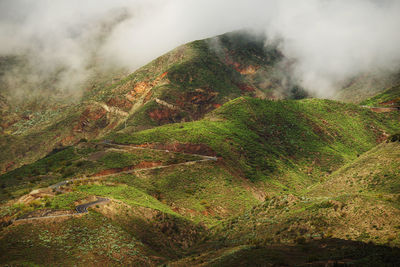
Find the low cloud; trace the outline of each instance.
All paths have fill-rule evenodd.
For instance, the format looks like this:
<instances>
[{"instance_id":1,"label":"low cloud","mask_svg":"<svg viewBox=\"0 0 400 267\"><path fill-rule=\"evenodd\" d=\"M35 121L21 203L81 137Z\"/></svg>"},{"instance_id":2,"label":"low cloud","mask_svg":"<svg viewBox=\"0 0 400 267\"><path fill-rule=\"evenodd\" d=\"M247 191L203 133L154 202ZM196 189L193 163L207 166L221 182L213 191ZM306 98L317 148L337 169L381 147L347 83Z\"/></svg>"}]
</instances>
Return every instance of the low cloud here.
<instances>
[{"instance_id":1,"label":"low cloud","mask_svg":"<svg viewBox=\"0 0 400 267\"><path fill-rule=\"evenodd\" d=\"M400 2L395 0L329 0L296 1L292 0L250 0L244 1L212 0L115 0L111 1L101 0L61 0L57 1L45 0L2 0L0 4L0 56L20 55L25 57L27 64L7 72L6 78L8 89L17 91L21 88L28 90L34 90L46 80L48 85L62 91L81 91L83 84L96 72L122 67L132 71L179 45L194 40L213 36L238 29L249 28L266 33L270 40L281 39L280 48L288 59L294 61L293 75L301 85L319 96L331 96L343 81L360 73L373 72L393 72L398 70L400 65L400 35L398 31L400 24Z\"/></svg>"}]
</instances>

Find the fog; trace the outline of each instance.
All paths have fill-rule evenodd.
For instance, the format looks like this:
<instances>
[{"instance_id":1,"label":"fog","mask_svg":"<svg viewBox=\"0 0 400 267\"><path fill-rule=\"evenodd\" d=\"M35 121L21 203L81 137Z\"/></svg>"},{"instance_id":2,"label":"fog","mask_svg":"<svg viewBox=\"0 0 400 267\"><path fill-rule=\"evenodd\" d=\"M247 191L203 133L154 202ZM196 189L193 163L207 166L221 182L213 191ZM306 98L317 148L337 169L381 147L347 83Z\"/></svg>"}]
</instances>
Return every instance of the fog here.
<instances>
[{"instance_id":1,"label":"fog","mask_svg":"<svg viewBox=\"0 0 400 267\"><path fill-rule=\"evenodd\" d=\"M27 61L23 68L19 67L8 70L4 80L11 91L34 90L44 80L51 80L51 86L59 90L81 92L83 84L96 72L106 72L115 68L125 68L129 71L133 71L153 59L182 44L193 40L207 38L230 31L246 28L267 33L269 40L280 39L280 48L286 57L295 62L292 75L303 87L321 97L329 97L339 88L342 81L361 73L370 72L393 72L398 70L400 65L400 35L398 31L400 24L400 1L394 0L309 0L305 1L285 0L200 0L64 0L0 0L0 56L23 55Z\"/></svg>"}]
</instances>

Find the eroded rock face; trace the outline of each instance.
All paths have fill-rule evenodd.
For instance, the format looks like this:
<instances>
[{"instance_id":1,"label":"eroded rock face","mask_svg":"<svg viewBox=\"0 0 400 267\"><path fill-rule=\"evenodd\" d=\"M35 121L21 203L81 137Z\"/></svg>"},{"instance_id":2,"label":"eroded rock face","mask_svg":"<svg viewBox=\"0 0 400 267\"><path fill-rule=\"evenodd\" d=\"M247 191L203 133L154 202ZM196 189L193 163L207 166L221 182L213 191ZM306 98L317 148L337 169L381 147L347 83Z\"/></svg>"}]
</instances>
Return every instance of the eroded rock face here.
<instances>
[{"instance_id":1,"label":"eroded rock face","mask_svg":"<svg viewBox=\"0 0 400 267\"><path fill-rule=\"evenodd\" d=\"M167 107L162 107L160 108L159 108L149 112L149 117L160 124L165 124L169 123L178 122L181 120L180 113L178 110L171 109Z\"/></svg>"},{"instance_id":2,"label":"eroded rock face","mask_svg":"<svg viewBox=\"0 0 400 267\"><path fill-rule=\"evenodd\" d=\"M103 128L107 126L109 122L108 123L107 116L107 112L104 108L100 107L87 107L81 115L79 119L79 122L74 126L73 131L76 132L80 132L89 131L93 129L94 128ZM94 123L95 125L92 124Z\"/></svg>"},{"instance_id":3,"label":"eroded rock face","mask_svg":"<svg viewBox=\"0 0 400 267\"><path fill-rule=\"evenodd\" d=\"M133 102L137 101L139 99L143 96L145 95L144 99L144 103L149 101L150 100L152 95L151 90L154 87L158 85L164 80L166 81L163 82L169 82L165 78L169 72L165 72L153 80L151 81L144 81L133 84L133 85L129 83L127 88L122 87L121 89L124 91L128 90L128 92L125 96L128 101Z\"/></svg>"},{"instance_id":4,"label":"eroded rock face","mask_svg":"<svg viewBox=\"0 0 400 267\"><path fill-rule=\"evenodd\" d=\"M129 111L132 107L132 103L126 99L120 96L117 96L112 98L107 101L107 105L110 106L116 107L123 110L124 111Z\"/></svg>"},{"instance_id":5,"label":"eroded rock face","mask_svg":"<svg viewBox=\"0 0 400 267\"><path fill-rule=\"evenodd\" d=\"M238 84L238 86L241 90L243 92L255 92L256 90L255 88L247 84L243 83L242 84Z\"/></svg>"},{"instance_id":6,"label":"eroded rock face","mask_svg":"<svg viewBox=\"0 0 400 267\"><path fill-rule=\"evenodd\" d=\"M220 103L217 102L218 93L209 88L199 88L192 91L183 93L179 96L177 98L174 103L168 103L159 99L155 99L159 107L148 112L149 117L155 121L159 124L173 123L175 122L188 121L200 119L208 112L220 106Z\"/></svg>"}]
</instances>

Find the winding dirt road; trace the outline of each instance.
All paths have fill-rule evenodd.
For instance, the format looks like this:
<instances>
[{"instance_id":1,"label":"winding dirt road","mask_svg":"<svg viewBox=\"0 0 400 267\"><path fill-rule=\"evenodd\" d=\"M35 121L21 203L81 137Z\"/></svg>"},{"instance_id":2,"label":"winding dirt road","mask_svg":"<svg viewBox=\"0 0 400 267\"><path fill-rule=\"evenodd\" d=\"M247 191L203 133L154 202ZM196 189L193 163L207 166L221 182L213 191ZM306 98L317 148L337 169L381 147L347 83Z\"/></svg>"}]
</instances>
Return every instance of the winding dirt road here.
<instances>
[{"instance_id":1,"label":"winding dirt road","mask_svg":"<svg viewBox=\"0 0 400 267\"><path fill-rule=\"evenodd\" d=\"M88 212L87 208L88 208L95 205L102 204L110 202L110 200L106 198L98 197L97 196L97 200L92 202L87 203L76 206L75 210L76 210L77 213L86 213Z\"/></svg>"},{"instance_id":2,"label":"winding dirt road","mask_svg":"<svg viewBox=\"0 0 400 267\"><path fill-rule=\"evenodd\" d=\"M130 171L122 171L110 174L96 176L96 178L106 177L113 176L121 174L126 174L143 171L150 170L166 168L183 165L190 165L201 162L212 161L218 161L217 157L181 152L176 152L178 153L187 155L196 156L200 157L202 159L180 163L161 166L129 170ZM28 221L42 219L50 218L74 216L88 212L88 208L95 205L102 204L110 202L108 198L98 197L96 201L91 202L75 206L76 213L71 214L55 215L27 218L13 220L16 221ZM103 142L107 144L116 147L135 150L149 150L156 151L165 152L169 153L169 150L156 149L152 148L147 148L139 147L131 145L124 145L112 143L105 141ZM91 178L78 178L74 179L62 181L48 187L59 192L61 187L75 181L86 180Z\"/></svg>"}]
</instances>

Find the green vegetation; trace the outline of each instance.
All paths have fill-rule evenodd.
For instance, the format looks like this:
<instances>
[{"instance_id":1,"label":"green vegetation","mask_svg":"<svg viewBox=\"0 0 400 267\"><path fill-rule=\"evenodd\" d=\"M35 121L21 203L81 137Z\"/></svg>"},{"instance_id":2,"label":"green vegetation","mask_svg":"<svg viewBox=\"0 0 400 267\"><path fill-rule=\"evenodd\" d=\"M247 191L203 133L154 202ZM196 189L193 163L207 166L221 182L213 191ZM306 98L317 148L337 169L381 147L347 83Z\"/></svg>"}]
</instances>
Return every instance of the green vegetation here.
<instances>
[{"instance_id":1,"label":"green vegetation","mask_svg":"<svg viewBox=\"0 0 400 267\"><path fill-rule=\"evenodd\" d=\"M13 265L36 266L47 266L52 265L56 262L61 262L66 265L71 265L76 264L77 259L82 264L114 265L129 264L139 264L143 266L149 266L152 261L146 256L147 252L143 244L119 225L101 215L92 212L81 218L75 218L49 226L45 224L33 225L34 224L20 225L4 234L0 242L0 247L8 252L0 254L0 262ZM44 251L46 252L46 257L42 256ZM25 255L22 260L20 255Z\"/></svg>"},{"instance_id":2,"label":"green vegetation","mask_svg":"<svg viewBox=\"0 0 400 267\"><path fill-rule=\"evenodd\" d=\"M291 80L280 61L284 57L275 46L264 46L266 37L237 32L206 40L196 41L182 46L160 57L132 74L93 78L80 103L39 107L41 101L27 103L24 110L12 109L7 99L0 98L1 117L0 166L4 173L0 177L0 252L0 264L15 266L93 265L184 266L315 265L338 264L383 266L387 264L397 265L400 243L400 125L398 112L379 113L354 105L327 100L307 99L302 87L283 88L282 80ZM371 80L358 77L340 92L341 96L357 102L386 87L390 89L364 102L365 105L390 105L399 99L397 77L363 86ZM110 202L93 205L88 213L70 216L37 218L32 222L13 220L18 218L71 214L77 204L90 202L97 197L110 198ZM217 159L208 160L188 153L216 155ZM140 147L115 145L111 141L123 144L144 145ZM275 98L277 93L287 100L261 100ZM47 187L63 181L59 186Z\"/></svg>"},{"instance_id":3,"label":"green vegetation","mask_svg":"<svg viewBox=\"0 0 400 267\"><path fill-rule=\"evenodd\" d=\"M161 211L167 213L177 215L168 206L161 203L156 199L133 187L129 187L124 185L113 186L95 185L84 185L78 187L78 191L79 190L88 194L110 197L115 199L120 200L130 205L147 207L153 209Z\"/></svg>"},{"instance_id":4,"label":"green vegetation","mask_svg":"<svg viewBox=\"0 0 400 267\"><path fill-rule=\"evenodd\" d=\"M301 179L300 184L310 182L304 181L304 171L299 170L307 167L312 167L309 173L316 176L333 171L347 161L356 158L357 154L363 153L377 144L377 139L385 132L394 132L400 128L396 120L396 115L392 115L392 119L387 119L382 115L354 106L326 100L284 101L268 101L250 98L238 98L226 104L212 113L204 120L189 123L173 124L136 133L115 134L110 137L116 142L128 144L159 143L171 143L175 142L199 144L207 144L228 162L230 166L240 172L253 181L264 181L277 175L281 176L289 171L298 175Z\"/></svg>"},{"instance_id":5,"label":"green vegetation","mask_svg":"<svg viewBox=\"0 0 400 267\"><path fill-rule=\"evenodd\" d=\"M79 200L81 200L87 197L87 194L80 192L71 192L69 193L57 195L53 198L50 201L50 207L54 209L71 209L75 210L75 202Z\"/></svg>"},{"instance_id":6,"label":"green vegetation","mask_svg":"<svg viewBox=\"0 0 400 267\"><path fill-rule=\"evenodd\" d=\"M226 170L218 166L214 162L205 163L186 166L182 166L160 170L155 170L147 173L132 175L124 175L107 178L113 183L125 184L131 187L137 188L151 196L168 205L173 205L183 212L181 213L189 219L209 225L217 224L221 218L232 216L234 214L239 214L245 210L260 202L244 187L251 187L246 182L235 177Z\"/></svg>"},{"instance_id":7,"label":"green vegetation","mask_svg":"<svg viewBox=\"0 0 400 267\"><path fill-rule=\"evenodd\" d=\"M71 164L71 161L77 159L78 157L73 147L69 147L57 153L51 155L35 162L35 163L21 167L4 175L2 175L0 179L4 180L5 183L10 183L15 179L20 180L25 177L30 177L35 176L42 175L59 170L69 164Z\"/></svg>"},{"instance_id":8,"label":"green vegetation","mask_svg":"<svg viewBox=\"0 0 400 267\"><path fill-rule=\"evenodd\" d=\"M400 157L399 142L393 143L384 143L372 149L358 158L354 161L344 166L337 171L333 173L327 181L321 184L314 186L311 191L314 195L334 195L339 192L345 194L356 194L365 195L374 198L400 204L397 197L400 193L400 161L398 160ZM326 188L329 188L329 192L326 192Z\"/></svg>"},{"instance_id":9,"label":"green vegetation","mask_svg":"<svg viewBox=\"0 0 400 267\"><path fill-rule=\"evenodd\" d=\"M376 107L385 106L391 107L389 106L400 106L400 86L398 85L388 89L377 95L362 102L361 104L364 105L372 106Z\"/></svg>"},{"instance_id":10,"label":"green vegetation","mask_svg":"<svg viewBox=\"0 0 400 267\"><path fill-rule=\"evenodd\" d=\"M48 186L66 179L77 178L84 176L91 176L102 171L110 169L121 169L127 167L133 167L143 162L156 163L162 165L168 165L191 161L200 160L199 156L178 153L147 150L116 150L110 149L105 151L101 151L92 144L88 143L77 148L71 147L66 147L54 150L45 157L31 164L26 165L0 176L0 199L5 200L11 197L17 197L30 192L31 190Z\"/></svg>"}]
</instances>

